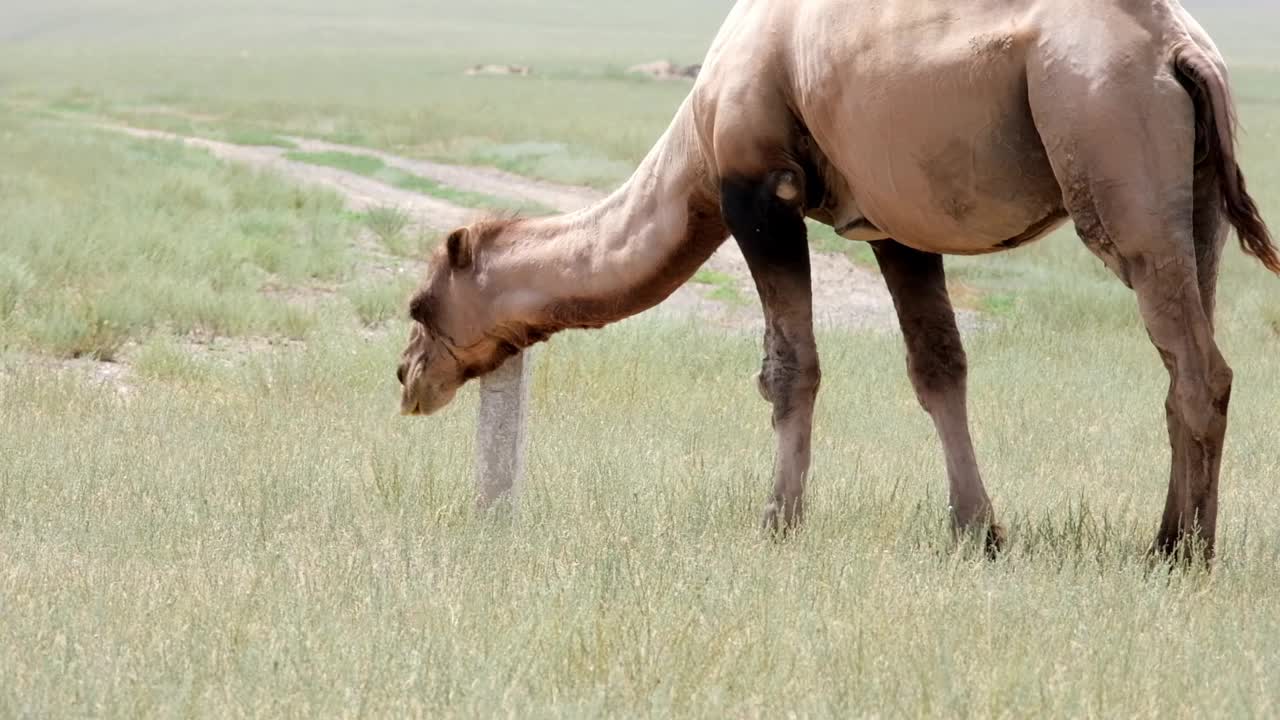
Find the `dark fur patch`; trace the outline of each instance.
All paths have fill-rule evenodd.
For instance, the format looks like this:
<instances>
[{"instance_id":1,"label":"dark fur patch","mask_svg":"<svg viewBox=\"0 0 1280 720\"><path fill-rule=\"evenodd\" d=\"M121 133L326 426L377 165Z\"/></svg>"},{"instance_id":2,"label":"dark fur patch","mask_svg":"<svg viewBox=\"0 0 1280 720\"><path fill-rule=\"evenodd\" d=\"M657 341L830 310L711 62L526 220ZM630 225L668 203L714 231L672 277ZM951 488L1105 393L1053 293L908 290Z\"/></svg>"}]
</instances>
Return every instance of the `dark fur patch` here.
<instances>
[{"instance_id":1,"label":"dark fur patch","mask_svg":"<svg viewBox=\"0 0 1280 720\"><path fill-rule=\"evenodd\" d=\"M774 268L781 267L803 272L807 277L809 270L809 257L803 215L794 208L778 199L767 181L742 178L728 178L721 183L721 209L725 222L750 262L762 263Z\"/></svg>"},{"instance_id":2,"label":"dark fur patch","mask_svg":"<svg viewBox=\"0 0 1280 720\"><path fill-rule=\"evenodd\" d=\"M424 324L428 321L433 312L433 300L429 293L425 292L419 292L411 299L409 307L409 315L411 319Z\"/></svg>"},{"instance_id":3,"label":"dark fur patch","mask_svg":"<svg viewBox=\"0 0 1280 720\"><path fill-rule=\"evenodd\" d=\"M805 190L805 205L809 208L820 208L826 205L828 190L822 174L819 168L819 163L821 154L812 138L808 133L807 129L801 128L797 144L799 150L798 159L803 175Z\"/></svg>"},{"instance_id":4,"label":"dark fur patch","mask_svg":"<svg viewBox=\"0 0 1280 720\"><path fill-rule=\"evenodd\" d=\"M949 141L945 146L922 159L919 166L928 179L933 202L955 221L961 222L972 213L974 205L973 150L971 141L956 138Z\"/></svg>"}]
</instances>

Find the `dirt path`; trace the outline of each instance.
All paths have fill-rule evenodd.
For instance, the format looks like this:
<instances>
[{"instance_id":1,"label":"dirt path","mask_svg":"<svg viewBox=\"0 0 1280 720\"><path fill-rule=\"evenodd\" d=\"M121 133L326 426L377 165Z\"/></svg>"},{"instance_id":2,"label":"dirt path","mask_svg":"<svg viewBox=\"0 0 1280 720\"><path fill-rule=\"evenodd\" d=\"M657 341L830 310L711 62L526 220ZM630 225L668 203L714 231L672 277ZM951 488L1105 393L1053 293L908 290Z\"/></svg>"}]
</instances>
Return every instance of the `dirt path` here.
<instances>
[{"instance_id":1,"label":"dirt path","mask_svg":"<svg viewBox=\"0 0 1280 720\"><path fill-rule=\"evenodd\" d=\"M491 196L531 202L563 212L576 210L602 198L604 194L590 188L560 185L532 179L490 168L464 167L408 158L372 149L289 136L285 138L305 152L333 152L374 157L389 166L454 188Z\"/></svg>"},{"instance_id":2,"label":"dirt path","mask_svg":"<svg viewBox=\"0 0 1280 720\"><path fill-rule=\"evenodd\" d=\"M394 205L412 216L422 226L443 231L466 224L480 212L422 194L405 190L348 171L289 160L281 147L247 146L165 132L103 123L99 127L143 139L174 141L206 150L220 159L274 171L303 184L330 189L341 194L355 211ZM376 158L389 166L461 190L534 203L565 212L576 210L602 198L604 194L589 188L560 185L487 168L462 167L404 157L377 150L297 137L287 138L303 152L337 152ZM896 326L891 300L878 275L857 266L844 255L816 253L813 264L815 317L820 326L859 329L886 329ZM731 279L733 302L710 297L715 293L725 294L726 287L689 283L655 310L658 314L695 318L724 328L759 330L763 324L747 265L734 242L726 242L707 263L706 268Z\"/></svg>"},{"instance_id":3,"label":"dirt path","mask_svg":"<svg viewBox=\"0 0 1280 720\"><path fill-rule=\"evenodd\" d=\"M465 224L477 212L424 195L394 187L360 175L337 169L289 160L283 148L264 146L247 146L159 131L105 124L97 127L126 134L136 138L180 142L190 147L202 148L221 160L274 171L299 182L332 190L342 195L353 210L363 211L371 208L393 206L402 209L427 226L442 230Z\"/></svg>"}]
</instances>

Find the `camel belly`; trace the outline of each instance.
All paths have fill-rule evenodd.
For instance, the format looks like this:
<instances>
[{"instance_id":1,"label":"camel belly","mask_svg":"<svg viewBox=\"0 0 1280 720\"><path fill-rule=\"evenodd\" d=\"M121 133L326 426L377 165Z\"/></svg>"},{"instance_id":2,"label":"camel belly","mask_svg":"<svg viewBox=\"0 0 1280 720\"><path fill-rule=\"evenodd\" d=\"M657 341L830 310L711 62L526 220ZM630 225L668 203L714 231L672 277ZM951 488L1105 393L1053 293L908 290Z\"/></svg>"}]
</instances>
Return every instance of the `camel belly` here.
<instances>
[{"instance_id":1,"label":"camel belly","mask_svg":"<svg viewBox=\"0 0 1280 720\"><path fill-rule=\"evenodd\" d=\"M822 152L828 171L843 180L842 196L829 199L836 229L852 239L891 238L925 251L970 254L998 251L1040 237L1064 220L1062 194L1030 111L1025 57L1038 36L1034 21L976 13L957 21L929 23L930 32L893 25L887 37L848 29L839 39L828 38L829 61L803 63L799 68L798 102L805 125Z\"/></svg>"},{"instance_id":2,"label":"camel belly","mask_svg":"<svg viewBox=\"0 0 1280 720\"><path fill-rule=\"evenodd\" d=\"M959 142L915 169L897 171L887 190L859 192L854 212L842 212L834 227L847 239L867 241L891 238L920 250L951 254L980 254L1014 248L1048 234L1066 219L1061 193L1047 162L1042 172L1026 173L1013 166L985 171L971 159L982 154ZM997 159L987 155L988 161L995 163Z\"/></svg>"},{"instance_id":3,"label":"camel belly","mask_svg":"<svg viewBox=\"0 0 1280 720\"><path fill-rule=\"evenodd\" d=\"M954 254L977 254L1008 249L1045 235L1064 219L1062 193L1029 112L996 108L959 109L943 122L938 115L871 126L871 133L882 132L884 139L880 144L871 139L845 147L864 148L835 168L846 181L850 196L835 203L843 210L834 213L837 230L850 239L877 239L876 233L922 250Z\"/></svg>"},{"instance_id":4,"label":"camel belly","mask_svg":"<svg viewBox=\"0 0 1280 720\"><path fill-rule=\"evenodd\" d=\"M1045 234L1064 218L1062 192L1028 112L1025 118L1010 113L996 122L952 128L936 127L891 149L887 163L893 180L868 190L871 222L903 243L942 253L979 253L1011 248Z\"/></svg>"},{"instance_id":5,"label":"camel belly","mask_svg":"<svg viewBox=\"0 0 1280 720\"><path fill-rule=\"evenodd\" d=\"M1053 230L1066 218L1061 190L1034 129L1010 123L1003 126L985 127L977 134L965 135L943 128L908 141L903 139L885 150L887 157L876 163L855 162L851 168L831 168L847 182L828 197L827 213L837 233L853 241L872 241L890 238L922 250L953 254L977 254L1004 250L1035 240Z\"/></svg>"}]
</instances>

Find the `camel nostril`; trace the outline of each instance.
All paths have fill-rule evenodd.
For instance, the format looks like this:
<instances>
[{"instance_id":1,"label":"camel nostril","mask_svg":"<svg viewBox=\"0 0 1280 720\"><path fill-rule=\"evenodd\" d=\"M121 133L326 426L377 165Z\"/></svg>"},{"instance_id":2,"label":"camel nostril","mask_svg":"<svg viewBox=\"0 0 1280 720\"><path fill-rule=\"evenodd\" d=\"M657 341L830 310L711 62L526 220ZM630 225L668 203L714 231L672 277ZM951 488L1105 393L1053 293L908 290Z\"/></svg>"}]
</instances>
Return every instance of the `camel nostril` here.
<instances>
[{"instance_id":1,"label":"camel nostril","mask_svg":"<svg viewBox=\"0 0 1280 720\"><path fill-rule=\"evenodd\" d=\"M404 385L406 378L406 367L403 365L397 367L396 375L398 380L401 385Z\"/></svg>"}]
</instances>

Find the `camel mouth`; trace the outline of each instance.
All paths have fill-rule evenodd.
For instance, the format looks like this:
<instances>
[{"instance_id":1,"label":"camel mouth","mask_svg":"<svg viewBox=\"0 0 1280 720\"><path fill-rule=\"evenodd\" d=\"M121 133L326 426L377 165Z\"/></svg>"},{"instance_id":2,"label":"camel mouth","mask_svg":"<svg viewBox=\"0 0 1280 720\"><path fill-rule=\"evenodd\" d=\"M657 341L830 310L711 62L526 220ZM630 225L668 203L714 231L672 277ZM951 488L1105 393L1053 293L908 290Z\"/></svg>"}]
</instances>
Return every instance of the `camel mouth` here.
<instances>
[{"instance_id":1,"label":"camel mouth","mask_svg":"<svg viewBox=\"0 0 1280 720\"><path fill-rule=\"evenodd\" d=\"M408 417L426 417L434 415L450 404L454 396L453 392L442 392L437 388L425 387L419 382L410 382L405 385L400 405L400 415Z\"/></svg>"},{"instance_id":2,"label":"camel mouth","mask_svg":"<svg viewBox=\"0 0 1280 720\"><path fill-rule=\"evenodd\" d=\"M407 417L428 417L433 415L440 411L447 403L427 403L415 397L411 398L406 396L402 401L401 406L401 415Z\"/></svg>"},{"instance_id":3,"label":"camel mouth","mask_svg":"<svg viewBox=\"0 0 1280 720\"><path fill-rule=\"evenodd\" d=\"M400 412L403 417L427 417L438 411L444 404L425 400L420 393L416 392L411 387L406 389L402 398Z\"/></svg>"},{"instance_id":4,"label":"camel mouth","mask_svg":"<svg viewBox=\"0 0 1280 720\"><path fill-rule=\"evenodd\" d=\"M406 399L401 403L401 415L407 417L429 417L438 414L442 409L448 405L447 401L437 401L430 403L425 403L417 399Z\"/></svg>"},{"instance_id":5,"label":"camel mouth","mask_svg":"<svg viewBox=\"0 0 1280 720\"><path fill-rule=\"evenodd\" d=\"M402 378L402 394L400 406L400 415L408 417L414 417L423 415L423 404L420 398L421 394L418 390L418 379L416 369L411 366L406 376Z\"/></svg>"},{"instance_id":6,"label":"camel mouth","mask_svg":"<svg viewBox=\"0 0 1280 720\"><path fill-rule=\"evenodd\" d=\"M406 397L402 400L400 412L402 416L409 417L415 417L420 416L423 414L420 410L420 406L416 399L412 400Z\"/></svg>"}]
</instances>

